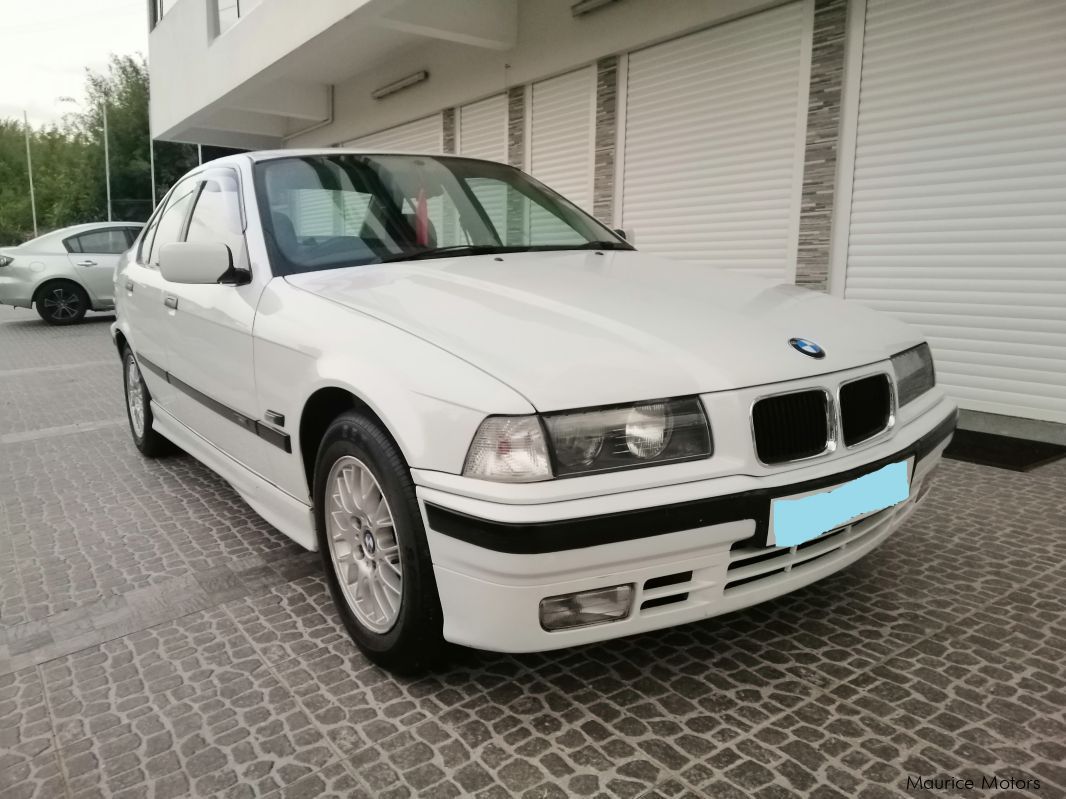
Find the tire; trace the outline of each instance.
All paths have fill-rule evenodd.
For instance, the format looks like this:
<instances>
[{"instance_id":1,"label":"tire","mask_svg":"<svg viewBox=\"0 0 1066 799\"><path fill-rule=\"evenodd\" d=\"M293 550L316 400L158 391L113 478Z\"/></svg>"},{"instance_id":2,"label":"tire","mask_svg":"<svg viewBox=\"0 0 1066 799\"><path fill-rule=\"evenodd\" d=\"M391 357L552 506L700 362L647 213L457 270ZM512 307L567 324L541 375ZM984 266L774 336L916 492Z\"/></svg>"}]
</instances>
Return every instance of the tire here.
<instances>
[{"instance_id":1,"label":"tire","mask_svg":"<svg viewBox=\"0 0 1066 799\"><path fill-rule=\"evenodd\" d=\"M314 475L314 505L318 541L333 601L352 639L370 660L397 674L415 674L440 665L443 660L442 614L425 533L408 465L391 437L374 421L356 412L347 412L336 418L326 431L320 444Z\"/></svg>"},{"instance_id":2,"label":"tire","mask_svg":"<svg viewBox=\"0 0 1066 799\"><path fill-rule=\"evenodd\" d=\"M154 418L151 407L151 396L141 374L135 357L130 348L126 346L122 350L124 395L126 400L126 410L132 438L136 447L145 457L155 458L174 452L174 447L170 441L153 429Z\"/></svg>"},{"instance_id":3,"label":"tire","mask_svg":"<svg viewBox=\"0 0 1066 799\"><path fill-rule=\"evenodd\" d=\"M82 287L71 281L61 280L47 283L39 289L34 299L37 312L46 323L57 326L71 325L80 322L90 308L90 298Z\"/></svg>"}]
</instances>

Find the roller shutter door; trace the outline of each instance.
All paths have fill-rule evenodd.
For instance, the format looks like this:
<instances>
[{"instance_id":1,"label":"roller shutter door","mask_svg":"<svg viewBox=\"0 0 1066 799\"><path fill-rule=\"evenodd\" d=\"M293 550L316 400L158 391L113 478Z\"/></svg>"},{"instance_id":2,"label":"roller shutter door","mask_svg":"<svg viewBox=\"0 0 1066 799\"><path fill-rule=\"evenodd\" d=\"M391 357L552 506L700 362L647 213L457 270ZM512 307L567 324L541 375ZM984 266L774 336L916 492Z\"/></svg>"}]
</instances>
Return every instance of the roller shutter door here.
<instances>
[{"instance_id":1,"label":"roller shutter door","mask_svg":"<svg viewBox=\"0 0 1066 799\"><path fill-rule=\"evenodd\" d=\"M639 249L681 259L697 260L789 282L794 278L807 106L813 4L800 1L629 54L621 223L633 231Z\"/></svg>"},{"instance_id":2,"label":"roller shutter door","mask_svg":"<svg viewBox=\"0 0 1066 799\"><path fill-rule=\"evenodd\" d=\"M508 114L506 95L501 94L481 101L463 106L459 110L459 151L461 155L507 163L508 148L507 131ZM468 180L468 185L484 209L502 242L507 243L507 195L505 185L496 180Z\"/></svg>"},{"instance_id":3,"label":"roller shutter door","mask_svg":"<svg viewBox=\"0 0 1066 799\"><path fill-rule=\"evenodd\" d=\"M441 115L436 114L431 116L372 134L344 142L342 146L371 150L377 150L426 154L437 154L443 152L443 125Z\"/></svg>"},{"instance_id":4,"label":"roller shutter door","mask_svg":"<svg viewBox=\"0 0 1066 799\"><path fill-rule=\"evenodd\" d=\"M502 94L481 101L463 106L459 110L459 151L461 155L507 163L507 107L506 96Z\"/></svg>"},{"instance_id":5,"label":"roller shutter door","mask_svg":"<svg viewBox=\"0 0 1066 799\"><path fill-rule=\"evenodd\" d=\"M588 67L532 85L530 149L530 170L532 175L585 210L591 212L593 196L593 144L595 105L595 68Z\"/></svg>"},{"instance_id":6,"label":"roller shutter door","mask_svg":"<svg viewBox=\"0 0 1066 799\"><path fill-rule=\"evenodd\" d=\"M1024 0L1009 3L980 1L868 0L844 296L892 313L926 332L937 359L939 380L964 408L1066 423L1066 3Z\"/></svg>"}]
</instances>

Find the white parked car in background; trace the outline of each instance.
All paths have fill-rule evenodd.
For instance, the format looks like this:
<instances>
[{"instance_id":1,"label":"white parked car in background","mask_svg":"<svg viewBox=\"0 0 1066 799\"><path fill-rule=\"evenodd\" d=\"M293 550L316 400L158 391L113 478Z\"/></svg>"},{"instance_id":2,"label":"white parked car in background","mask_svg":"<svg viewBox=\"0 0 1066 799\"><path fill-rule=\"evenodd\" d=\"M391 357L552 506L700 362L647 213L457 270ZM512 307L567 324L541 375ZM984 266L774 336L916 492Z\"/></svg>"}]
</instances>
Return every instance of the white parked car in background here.
<instances>
[{"instance_id":1,"label":"white parked car in background","mask_svg":"<svg viewBox=\"0 0 1066 799\"><path fill-rule=\"evenodd\" d=\"M775 597L839 570L884 541L921 500L955 426L956 408L936 386L930 350L916 331L865 308L807 290L642 254L569 202L510 166L456 157L369 154L333 149L242 154L210 163L189 174L172 189L117 272L116 343L122 355L131 432L142 453L156 455L172 441L222 475L264 518L307 548L321 550L335 602L352 637L371 658L394 669L411 670L433 663L444 641L499 651L547 650L699 620Z\"/></svg>"},{"instance_id":2,"label":"white parked car in background","mask_svg":"<svg viewBox=\"0 0 1066 799\"><path fill-rule=\"evenodd\" d=\"M113 284L115 268L121 254L129 248L143 227L143 223L109 222L77 225L56 230L38 237L16 247L0 248L0 304L29 308L33 306L47 323L66 326L80 321L88 310L104 311L114 308Z\"/></svg>"}]
</instances>

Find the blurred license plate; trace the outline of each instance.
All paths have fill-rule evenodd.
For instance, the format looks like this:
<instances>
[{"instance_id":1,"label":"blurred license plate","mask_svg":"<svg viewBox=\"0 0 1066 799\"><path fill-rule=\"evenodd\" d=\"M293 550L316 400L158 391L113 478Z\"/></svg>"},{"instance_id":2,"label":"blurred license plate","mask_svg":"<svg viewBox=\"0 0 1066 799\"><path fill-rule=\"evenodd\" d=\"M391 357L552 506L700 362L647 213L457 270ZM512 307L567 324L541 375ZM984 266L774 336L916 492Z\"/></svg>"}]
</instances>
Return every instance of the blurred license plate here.
<instances>
[{"instance_id":1,"label":"blurred license plate","mask_svg":"<svg viewBox=\"0 0 1066 799\"><path fill-rule=\"evenodd\" d=\"M774 499L771 503L768 545L782 547L798 545L846 524L904 501L909 497L909 461L904 461L888 465L876 471L835 487L800 496Z\"/></svg>"}]
</instances>

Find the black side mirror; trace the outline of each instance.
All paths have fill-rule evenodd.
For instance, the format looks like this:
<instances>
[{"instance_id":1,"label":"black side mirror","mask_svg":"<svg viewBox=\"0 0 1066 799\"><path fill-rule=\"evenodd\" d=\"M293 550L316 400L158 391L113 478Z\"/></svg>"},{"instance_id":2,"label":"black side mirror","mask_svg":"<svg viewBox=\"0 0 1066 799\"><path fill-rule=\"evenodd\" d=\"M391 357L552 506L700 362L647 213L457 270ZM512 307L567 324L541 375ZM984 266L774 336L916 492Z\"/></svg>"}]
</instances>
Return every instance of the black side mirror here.
<instances>
[{"instance_id":1,"label":"black side mirror","mask_svg":"<svg viewBox=\"0 0 1066 799\"><path fill-rule=\"evenodd\" d=\"M252 276L249 270L236 268L232 266L222 275L218 282L223 285L243 286L251 282Z\"/></svg>"},{"instance_id":2,"label":"black side mirror","mask_svg":"<svg viewBox=\"0 0 1066 799\"><path fill-rule=\"evenodd\" d=\"M622 228L616 228L612 231L623 240L628 240L628 236L626 231Z\"/></svg>"}]
</instances>

